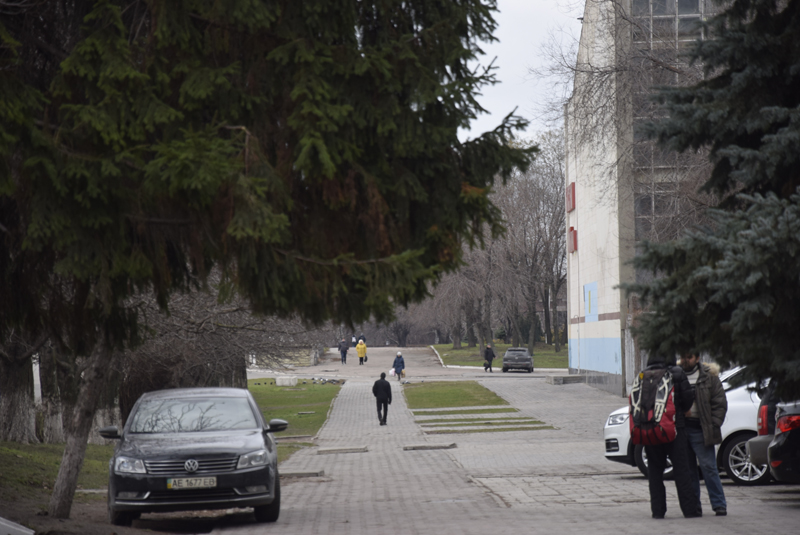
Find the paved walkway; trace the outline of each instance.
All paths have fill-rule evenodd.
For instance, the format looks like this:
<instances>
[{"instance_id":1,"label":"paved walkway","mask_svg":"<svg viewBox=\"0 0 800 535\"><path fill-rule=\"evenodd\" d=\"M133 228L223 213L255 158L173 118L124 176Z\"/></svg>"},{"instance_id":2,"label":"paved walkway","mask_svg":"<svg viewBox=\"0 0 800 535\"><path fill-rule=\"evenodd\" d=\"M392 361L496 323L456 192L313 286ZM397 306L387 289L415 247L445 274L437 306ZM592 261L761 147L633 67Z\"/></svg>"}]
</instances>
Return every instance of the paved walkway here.
<instances>
[{"instance_id":1,"label":"paved walkway","mask_svg":"<svg viewBox=\"0 0 800 535\"><path fill-rule=\"evenodd\" d=\"M609 412L623 405L625 400L584 385L548 385L538 374L485 374L481 371L443 370L428 349L403 350L411 381L477 379L521 411L515 415L533 417L555 427L547 430L493 433L425 435L407 407L398 382L392 381L394 401L389 410L388 425L379 427L371 387L376 375L390 366L395 349L371 349L368 365L349 364L337 367L326 364L307 370L304 376L347 378L314 447L302 450L280 466L283 472L325 471L322 478L284 478L281 518L275 525L254 524L251 515L232 515L228 526L216 529L213 533L245 535L267 533L296 534L518 534L522 532L549 533L636 534L649 530L659 533L754 534L768 531L793 533L800 518L800 486L737 487L723 479L729 506L729 516L686 520L680 516L672 483L667 482L668 510L666 521L650 520L647 484L636 469L604 460L602 426ZM403 451L403 445L457 443L457 449L424 451ZM368 452L318 455L319 448L333 448L367 446ZM703 502L709 514L708 499L703 488Z\"/></svg>"}]
</instances>

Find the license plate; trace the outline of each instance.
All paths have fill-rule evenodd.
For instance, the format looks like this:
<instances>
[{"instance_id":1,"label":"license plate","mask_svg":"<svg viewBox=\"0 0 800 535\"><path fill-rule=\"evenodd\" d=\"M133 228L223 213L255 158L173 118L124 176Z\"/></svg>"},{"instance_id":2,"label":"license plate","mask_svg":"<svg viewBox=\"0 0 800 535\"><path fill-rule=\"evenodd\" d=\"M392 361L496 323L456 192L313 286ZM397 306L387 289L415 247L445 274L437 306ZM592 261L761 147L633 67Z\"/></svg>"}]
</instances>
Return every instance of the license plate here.
<instances>
[{"instance_id":1,"label":"license plate","mask_svg":"<svg viewBox=\"0 0 800 535\"><path fill-rule=\"evenodd\" d=\"M217 484L216 477L207 477L205 478L181 478L167 479L167 488L173 490L193 489L200 488L211 488L216 487Z\"/></svg>"}]
</instances>

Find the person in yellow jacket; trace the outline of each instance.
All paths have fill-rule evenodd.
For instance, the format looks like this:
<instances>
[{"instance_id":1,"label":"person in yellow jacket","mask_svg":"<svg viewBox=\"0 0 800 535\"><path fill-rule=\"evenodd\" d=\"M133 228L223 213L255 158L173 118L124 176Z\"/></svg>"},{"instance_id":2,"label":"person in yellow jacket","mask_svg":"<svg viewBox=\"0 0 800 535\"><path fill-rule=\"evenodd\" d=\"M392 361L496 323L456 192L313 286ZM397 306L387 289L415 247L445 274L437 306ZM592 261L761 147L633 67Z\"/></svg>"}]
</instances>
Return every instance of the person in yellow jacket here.
<instances>
[{"instance_id":1,"label":"person in yellow jacket","mask_svg":"<svg viewBox=\"0 0 800 535\"><path fill-rule=\"evenodd\" d=\"M359 365L363 365L366 358L367 347L363 340L359 340L359 341L356 347L357 352L359 359Z\"/></svg>"}]
</instances>

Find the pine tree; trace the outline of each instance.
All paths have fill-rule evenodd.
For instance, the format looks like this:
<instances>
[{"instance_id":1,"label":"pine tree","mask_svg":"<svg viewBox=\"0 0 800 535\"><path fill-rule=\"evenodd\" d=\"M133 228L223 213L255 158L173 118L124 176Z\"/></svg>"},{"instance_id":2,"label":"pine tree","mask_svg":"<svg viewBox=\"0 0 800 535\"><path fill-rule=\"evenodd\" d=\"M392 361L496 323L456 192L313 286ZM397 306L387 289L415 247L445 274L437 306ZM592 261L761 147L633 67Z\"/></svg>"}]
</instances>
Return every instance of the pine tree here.
<instances>
[{"instance_id":1,"label":"pine tree","mask_svg":"<svg viewBox=\"0 0 800 535\"><path fill-rule=\"evenodd\" d=\"M648 285L628 285L629 290L642 296L649 307L638 334L645 349L670 354L693 350L706 351L722 364L746 364L750 379L779 378L783 397L800 399L800 266L800 134L800 1L734 0L708 23L711 39L696 44L692 60L704 64L705 79L693 87L662 89L659 94L669 116L649 129L665 146L680 151L709 148L713 170L703 189L721 200L713 212L713 224L675 241L661 245L647 244L634 263L661 276Z\"/></svg>"},{"instance_id":2,"label":"pine tree","mask_svg":"<svg viewBox=\"0 0 800 535\"><path fill-rule=\"evenodd\" d=\"M31 332L46 332L64 352L84 359L84 378L50 508L51 516L68 516L92 415L111 360L139 340L139 319L131 301L138 292L153 291L166 309L171 293L198 287L213 265L223 272L222 287L246 297L256 313L301 317L314 324L329 319L351 323L391 318L393 307L424 298L427 284L460 264L462 243L481 242L483 228L501 232L501 215L488 198L495 176L505 180L516 167L526 167L534 151L515 148L507 142L524 121L510 115L493 131L461 144L456 133L482 111L475 98L482 86L495 82L491 71L474 68L481 42L493 40L495 0L376 0L287 0L61 1L19 3L2 12L0 32L0 301L15 305L0 309L0 337L14 324L32 325Z\"/></svg>"}]
</instances>

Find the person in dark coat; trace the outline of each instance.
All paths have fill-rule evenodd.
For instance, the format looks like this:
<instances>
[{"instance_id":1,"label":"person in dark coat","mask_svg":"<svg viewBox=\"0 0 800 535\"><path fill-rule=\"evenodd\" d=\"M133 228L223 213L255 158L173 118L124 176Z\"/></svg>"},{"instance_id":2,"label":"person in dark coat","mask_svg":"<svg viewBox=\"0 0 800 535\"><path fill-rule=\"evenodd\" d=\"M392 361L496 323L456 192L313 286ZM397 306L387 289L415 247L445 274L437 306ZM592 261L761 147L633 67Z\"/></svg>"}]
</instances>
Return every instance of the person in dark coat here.
<instances>
[{"instance_id":1,"label":"person in dark coat","mask_svg":"<svg viewBox=\"0 0 800 535\"><path fill-rule=\"evenodd\" d=\"M700 363L698 354L688 354L683 356L680 363L692 388L694 403L686 414L686 431L689 444L688 459L690 467L699 462L712 508L717 516L727 516L727 505L716 461L715 445L722 442L721 426L724 421L728 407L726 395L719 377L719 366L715 364L711 365ZM700 496L700 485L697 470L691 472L692 480L696 493Z\"/></svg>"},{"instance_id":2,"label":"person in dark coat","mask_svg":"<svg viewBox=\"0 0 800 535\"><path fill-rule=\"evenodd\" d=\"M394 368L398 381L402 379L402 373L405 367L404 359L401 352L398 351L392 367Z\"/></svg>"},{"instance_id":3,"label":"person in dark coat","mask_svg":"<svg viewBox=\"0 0 800 535\"><path fill-rule=\"evenodd\" d=\"M388 406L392 401L392 397L391 386L389 382L385 380L386 373L381 372L380 379L375 382L372 390L376 400L377 409L380 425L386 425L386 420L388 412Z\"/></svg>"},{"instance_id":4,"label":"person in dark coat","mask_svg":"<svg viewBox=\"0 0 800 535\"><path fill-rule=\"evenodd\" d=\"M484 366L485 373L487 370L493 374L492 366L492 362L494 358L496 358L495 354L491 346L491 344L487 344L484 354L485 361Z\"/></svg>"},{"instance_id":5,"label":"person in dark coat","mask_svg":"<svg viewBox=\"0 0 800 535\"><path fill-rule=\"evenodd\" d=\"M697 468L689 465L688 456L689 445L685 427L685 414L692 406L694 395L686 375L681 367L667 363L667 359L661 355L652 355L648 361L647 370L662 369L667 368L672 375L674 390L676 436L675 440L669 443L644 447L648 462L648 477L652 517L658 519L664 518L667 508L666 493L663 481L663 474L668 456L672 462L674 478L680 507L685 518L702 517L701 503L692 482L691 471Z\"/></svg>"},{"instance_id":6,"label":"person in dark coat","mask_svg":"<svg viewBox=\"0 0 800 535\"><path fill-rule=\"evenodd\" d=\"M366 338L364 334L362 332L357 340L362 341L366 344Z\"/></svg>"},{"instance_id":7,"label":"person in dark coat","mask_svg":"<svg viewBox=\"0 0 800 535\"><path fill-rule=\"evenodd\" d=\"M341 362L342 364L346 364L346 358L349 347L349 344L347 343L345 338L342 338L342 341L338 344L338 349L341 355Z\"/></svg>"}]
</instances>

